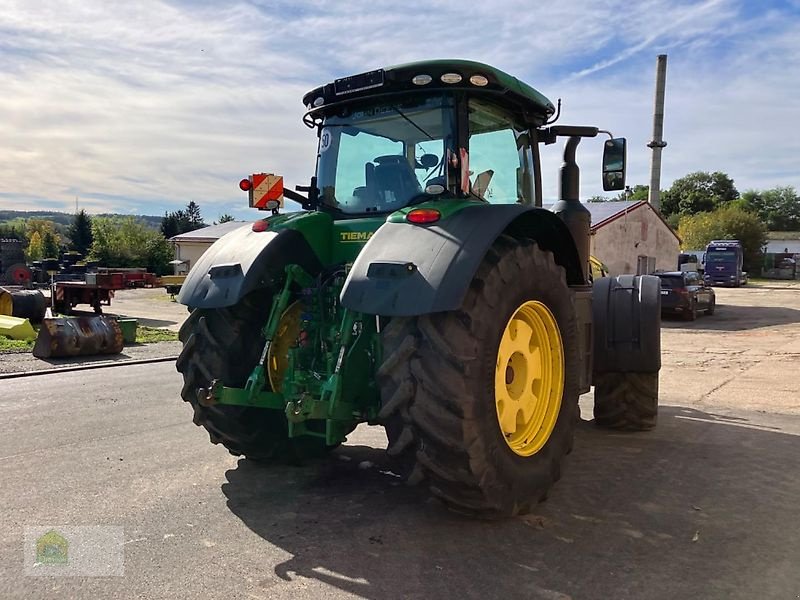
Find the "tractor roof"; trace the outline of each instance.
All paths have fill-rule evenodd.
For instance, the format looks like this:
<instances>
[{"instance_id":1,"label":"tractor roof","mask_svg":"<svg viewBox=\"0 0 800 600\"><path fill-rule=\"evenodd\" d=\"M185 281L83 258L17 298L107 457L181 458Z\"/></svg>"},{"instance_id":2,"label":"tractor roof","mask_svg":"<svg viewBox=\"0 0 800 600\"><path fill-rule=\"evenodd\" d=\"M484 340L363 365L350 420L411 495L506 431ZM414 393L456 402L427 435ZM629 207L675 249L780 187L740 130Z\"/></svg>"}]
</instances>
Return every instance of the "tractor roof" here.
<instances>
[{"instance_id":1,"label":"tractor roof","mask_svg":"<svg viewBox=\"0 0 800 600\"><path fill-rule=\"evenodd\" d=\"M545 120L555 112L554 104L537 90L503 71L482 63L464 60L428 60L391 66L339 79L308 92L302 100L310 112L321 111L328 106L358 99L408 92L457 89L486 94L499 95L521 106L524 111Z\"/></svg>"}]
</instances>

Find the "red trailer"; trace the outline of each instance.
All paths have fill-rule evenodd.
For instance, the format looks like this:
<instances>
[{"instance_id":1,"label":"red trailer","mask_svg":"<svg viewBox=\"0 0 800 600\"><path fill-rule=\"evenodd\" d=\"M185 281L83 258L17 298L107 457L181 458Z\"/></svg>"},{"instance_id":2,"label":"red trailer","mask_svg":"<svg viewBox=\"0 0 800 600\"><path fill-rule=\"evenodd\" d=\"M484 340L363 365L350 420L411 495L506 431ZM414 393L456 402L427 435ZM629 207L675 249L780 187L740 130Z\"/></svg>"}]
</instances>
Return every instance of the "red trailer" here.
<instances>
[{"instance_id":1,"label":"red trailer","mask_svg":"<svg viewBox=\"0 0 800 600\"><path fill-rule=\"evenodd\" d=\"M122 273L89 273L84 281L59 281L54 284L53 297L53 306L55 311L62 314L69 314L77 304L88 304L93 307L95 313L102 314L102 305L110 306L115 290L125 289L126 283Z\"/></svg>"}]
</instances>

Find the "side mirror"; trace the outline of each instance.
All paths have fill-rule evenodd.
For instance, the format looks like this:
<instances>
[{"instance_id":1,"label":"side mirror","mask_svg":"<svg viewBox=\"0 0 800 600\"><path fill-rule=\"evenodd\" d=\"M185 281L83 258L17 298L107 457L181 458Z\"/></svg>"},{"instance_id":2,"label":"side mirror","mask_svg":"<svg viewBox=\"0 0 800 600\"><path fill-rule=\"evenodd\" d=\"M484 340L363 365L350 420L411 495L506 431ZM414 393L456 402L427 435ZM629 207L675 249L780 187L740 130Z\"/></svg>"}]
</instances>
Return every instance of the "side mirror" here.
<instances>
[{"instance_id":1,"label":"side mirror","mask_svg":"<svg viewBox=\"0 0 800 600\"><path fill-rule=\"evenodd\" d=\"M625 185L626 153L626 138L614 138L606 141L604 145L602 173L603 187L604 191L615 191L624 189Z\"/></svg>"}]
</instances>

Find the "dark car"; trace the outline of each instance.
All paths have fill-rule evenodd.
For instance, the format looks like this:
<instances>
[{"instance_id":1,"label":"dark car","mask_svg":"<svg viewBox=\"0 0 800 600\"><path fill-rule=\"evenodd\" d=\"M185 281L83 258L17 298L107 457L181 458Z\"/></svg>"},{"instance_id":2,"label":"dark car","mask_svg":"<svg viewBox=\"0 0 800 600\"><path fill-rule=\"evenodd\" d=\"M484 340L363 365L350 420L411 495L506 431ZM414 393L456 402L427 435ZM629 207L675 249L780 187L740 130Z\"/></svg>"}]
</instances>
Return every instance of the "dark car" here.
<instances>
[{"instance_id":1,"label":"dark car","mask_svg":"<svg viewBox=\"0 0 800 600\"><path fill-rule=\"evenodd\" d=\"M713 315L715 308L715 292L711 287L705 284L701 276L696 272L664 272L657 274L661 281L661 301L662 313L680 314L690 321L696 319L698 311L705 310L706 314Z\"/></svg>"}]
</instances>

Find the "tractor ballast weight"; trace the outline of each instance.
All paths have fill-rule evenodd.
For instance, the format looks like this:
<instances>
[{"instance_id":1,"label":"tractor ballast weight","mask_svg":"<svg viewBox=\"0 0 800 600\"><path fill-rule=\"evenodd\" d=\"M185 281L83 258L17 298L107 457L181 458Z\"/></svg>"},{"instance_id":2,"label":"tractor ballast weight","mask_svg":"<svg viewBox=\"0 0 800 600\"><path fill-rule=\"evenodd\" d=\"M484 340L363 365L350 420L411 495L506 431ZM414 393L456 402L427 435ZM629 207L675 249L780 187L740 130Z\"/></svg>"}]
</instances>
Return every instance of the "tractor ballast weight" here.
<instances>
[{"instance_id":1,"label":"tractor ballast weight","mask_svg":"<svg viewBox=\"0 0 800 600\"><path fill-rule=\"evenodd\" d=\"M455 510L485 517L520 514L544 497L560 474L560 463L572 447L579 395L595 387L597 424L620 428L647 429L655 424L659 359L640 355L657 351L658 319L653 314L652 282L646 277L588 284L590 214L578 199L579 173L574 154L580 140L604 133L603 188L610 191L624 188L625 143L594 127L554 126L556 107L532 87L488 65L466 61L425 61L362 73L317 88L306 95L304 123L318 132L317 168L303 196L282 186L281 176L257 174L239 183L252 198L263 196L267 180L280 183L267 203L251 202L273 214L221 237L192 267L178 298L192 310L179 335L183 348L175 366L184 375L183 399L193 407L194 421L233 454L263 461L317 457L339 445L359 423L383 424L397 472L410 482L427 480L433 493ZM553 142L566 136L559 200L551 210L543 210L539 147ZM302 212L280 214L283 196L300 203Z\"/></svg>"},{"instance_id":2,"label":"tractor ballast weight","mask_svg":"<svg viewBox=\"0 0 800 600\"><path fill-rule=\"evenodd\" d=\"M625 372L657 373L661 367L660 329L661 301L660 278L649 275L623 275L615 277L603 277L593 283L594 360L594 373Z\"/></svg>"},{"instance_id":3,"label":"tractor ballast weight","mask_svg":"<svg viewBox=\"0 0 800 600\"><path fill-rule=\"evenodd\" d=\"M599 425L616 429L643 430L652 429L656 425L658 402L658 379L661 366L660 330L661 324L661 282L657 276L622 275L615 277L603 277L594 282L593 291L594 354L593 379L595 390L594 417Z\"/></svg>"}]
</instances>

